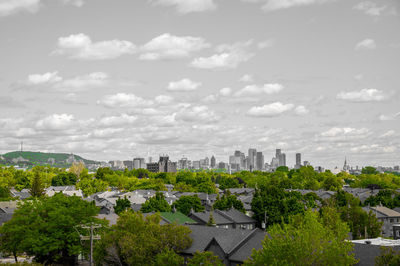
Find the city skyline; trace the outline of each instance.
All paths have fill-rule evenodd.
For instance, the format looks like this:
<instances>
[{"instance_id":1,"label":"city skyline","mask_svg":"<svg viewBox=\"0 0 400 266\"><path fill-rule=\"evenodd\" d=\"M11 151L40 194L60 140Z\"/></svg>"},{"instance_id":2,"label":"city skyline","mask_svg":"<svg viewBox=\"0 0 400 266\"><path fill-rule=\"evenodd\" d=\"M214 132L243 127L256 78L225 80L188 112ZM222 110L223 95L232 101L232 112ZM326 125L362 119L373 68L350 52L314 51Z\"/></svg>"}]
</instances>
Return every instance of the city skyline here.
<instances>
[{"instance_id":1,"label":"city skyline","mask_svg":"<svg viewBox=\"0 0 400 266\"><path fill-rule=\"evenodd\" d=\"M295 154L299 153L314 166L341 167L346 156L351 165L378 165L391 166L400 164L400 110L398 106L400 77L400 2L393 0L335 0L286 1L268 0L150 0L146 1L64 0L4 0L0 5L0 29L3 41L0 45L0 111L0 154L19 149L20 142L24 140L24 150L72 153L100 161L167 154L176 162L184 155L191 158L215 157L219 161L228 162L230 156L237 149L247 154L249 147L262 151L266 162L274 156L276 147L286 152L287 165L295 165Z\"/></svg>"}]
</instances>

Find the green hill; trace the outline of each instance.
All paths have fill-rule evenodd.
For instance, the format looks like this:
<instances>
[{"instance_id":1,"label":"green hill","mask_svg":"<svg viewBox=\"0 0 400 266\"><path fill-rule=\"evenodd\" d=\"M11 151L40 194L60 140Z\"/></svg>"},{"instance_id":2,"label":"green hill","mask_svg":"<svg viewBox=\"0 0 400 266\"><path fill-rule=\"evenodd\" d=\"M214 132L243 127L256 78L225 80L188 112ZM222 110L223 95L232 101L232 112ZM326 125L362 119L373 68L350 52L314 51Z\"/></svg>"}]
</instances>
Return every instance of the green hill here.
<instances>
[{"instance_id":1,"label":"green hill","mask_svg":"<svg viewBox=\"0 0 400 266\"><path fill-rule=\"evenodd\" d=\"M77 155L68 154L64 153L49 153L37 152L23 151L25 152L17 151L13 151L15 152L10 152L0 156L0 163L8 165L25 165L29 166L42 165L50 165L58 167L69 167L75 159L76 162L83 161L85 165L96 164L97 162L92 160L88 160L81 157Z\"/></svg>"}]
</instances>

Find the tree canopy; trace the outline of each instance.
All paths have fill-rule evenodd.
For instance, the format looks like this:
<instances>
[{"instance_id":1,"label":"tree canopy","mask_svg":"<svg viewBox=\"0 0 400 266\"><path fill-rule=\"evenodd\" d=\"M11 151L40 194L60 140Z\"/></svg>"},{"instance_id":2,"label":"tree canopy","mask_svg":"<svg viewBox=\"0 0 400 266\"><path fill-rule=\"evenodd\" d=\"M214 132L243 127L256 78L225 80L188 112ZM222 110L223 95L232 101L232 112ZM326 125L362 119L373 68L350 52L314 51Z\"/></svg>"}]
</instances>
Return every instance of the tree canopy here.
<instances>
[{"instance_id":1,"label":"tree canopy","mask_svg":"<svg viewBox=\"0 0 400 266\"><path fill-rule=\"evenodd\" d=\"M16 210L11 220L3 224L0 228L0 236L1 248L5 251L15 254L23 252L31 256L35 256L35 261L42 263L65 262L73 256L78 255L83 249L80 242L79 235L76 230L76 226L92 222L100 223L104 222L95 218L98 212L98 208L94 204L84 201L78 197L74 196L70 197L65 196L61 193L57 193L52 197L46 197L23 202Z\"/></svg>"}]
</instances>

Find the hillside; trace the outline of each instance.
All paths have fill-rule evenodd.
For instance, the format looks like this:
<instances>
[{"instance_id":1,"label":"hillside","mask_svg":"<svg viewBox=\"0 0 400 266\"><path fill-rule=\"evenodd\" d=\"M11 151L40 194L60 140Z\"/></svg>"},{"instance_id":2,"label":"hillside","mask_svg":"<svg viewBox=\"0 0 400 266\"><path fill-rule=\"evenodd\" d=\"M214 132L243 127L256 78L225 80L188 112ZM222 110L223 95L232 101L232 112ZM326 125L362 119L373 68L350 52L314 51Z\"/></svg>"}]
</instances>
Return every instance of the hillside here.
<instances>
[{"instance_id":1,"label":"hillside","mask_svg":"<svg viewBox=\"0 0 400 266\"><path fill-rule=\"evenodd\" d=\"M75 160L76 162L83 161L87 165L96 164L97 162L92 160L88 160L81 157L77 155L68 154L64 153L52 153L34 152L26 151L22 152L18 151L15 151L4 154L0 156L0 164L13 165L24 165L28 166L43 165L49 165L57 167L69 167Z\"/></svg>"}]
</instances>

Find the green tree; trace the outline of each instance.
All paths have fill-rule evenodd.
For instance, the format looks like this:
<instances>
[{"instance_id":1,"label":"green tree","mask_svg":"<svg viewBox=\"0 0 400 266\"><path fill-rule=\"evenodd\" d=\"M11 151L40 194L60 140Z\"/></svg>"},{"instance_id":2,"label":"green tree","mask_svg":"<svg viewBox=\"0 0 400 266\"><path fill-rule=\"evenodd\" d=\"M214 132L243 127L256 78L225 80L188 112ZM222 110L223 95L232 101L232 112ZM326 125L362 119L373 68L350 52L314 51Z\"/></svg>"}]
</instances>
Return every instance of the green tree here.
<instances>
[{"instance_id":1,"label":"green tree","mask_svg":"<svg viewBox=\"0 0 400 266\"><path fill-rule=\"evenodd\" d=\"M52 186L62 186L75 185L77 180L77 176L74 173L70 172L61 172L52 178L51 183Z\"/></svg>"},{"instance_id":2,"label":"green tree","mask_svg":"<svg viewBox=\"0 0 400 266\"><path fill-rule=\"evenodd\" d=\"M37 262L49 264L56 262L68 263L69 259L83 251L78 234L75 227L81 224L92 222L101 223L105 223L103 221L95 218L98 212L98 208L93 204L85 201L75 196L67 197L61 193L57 193L52 197L39 198L29 201L25 201L15 212L11 220L3 224L0 230L0 242L5 245L5 249L9 252L15 254L19 252L24 252L30 256L34 256ZM18 246L14 245L19 242Z\"/></svg>"},{"instance_id":3,"label":"green tree","mask_svg":"<svg viewBox=\"0 0 400 266\"><path fill-rule=\"evenodd\" d=\"M200 265L207 266L222 266L224 265L222 261L219 257L214 255L212 252L208 251L202 252L196 251L191 259L188 260L188 266L196 266Z\"/></svg>"},{"instance_id":4,"label":"green tree","mask_svg":"<svg viewBox=\"0 0 400 266\"><path fill-rule=\"evenodd\" d=\"M376 174L379 172L376 170L377 169L371 166L365 166L367 167L362 168L362 174Z\"/></svg>"},{"instance_id":5,"label":"green tree","mask_svg":"<svg viewBox=\"0 0 400 266\"><path fill-rule=\"evenodd\" d=\"M209 219L206 225L209 226L214 226L215 224L215 222L213 217L213 213L211 210L209 217Z\"/></svg>"},{"instance_id":6,"label":"green tree","mask_svg":"<svg viewBox=\"0 0 400 266\"><path fill-rule=\"evenodd\" d=\"M44 185L41 178L40 173L37 169L35 172L34 170L34 174L31 186L30 193L32 197L40 197L44 196L45 192Z\"/></svg>"},{"instance_id":7,"label":"green tree","mask_svg":"<svg viewBox=\"0 0 400 266\"><path fill-rule=\"evenodd\" d=\"M232 208L234 208L244 213L245 211L243 204L240 200L238 200L236 196L228 194L229 195L224 195L220 198L216 200L213 206L214 209L224 210L228 210Z\"/></svg>"},{"instance_id":8,"label":"green tree","mask_svg":"<svg viewBox=\"0 0 400 266\"><path fill-rule=\"evenodd\" d=\"M288 224L275 224L268 230L268 234L262 243L263 248L259 250L253 250L251 258L245 261L245 265L327 265L354 265L357 261L352 253L353 248L353 244L346 240L347 236L348 228L346 224L340 221L339 216L329 216L337 220L329 223L336 225L328 227L324 225L324 221L320 218L318 214L311 211L306 211L304 215L297 215L290 218Z\"/></svg>"},{"instance_id":9,"label":"green tree","mask_svg":"<svg viewBox=\"0 0 400 266\"><path fill-rule=\"evenodd\" d=\"M145 218L140 212L123 212L118 220L116 225L112 226L110 230L104 233L101 239L95 246L94 258L97 265L153 265L157 260L161 260L165 261L165 254L159 255L167 250L171 250L178 253L187 248L191 245L192 241L189 236L191 232L188 227L174 224L160 225L161 217L157 214L150 215Z\"/></svg>"},{"instance_id":10,"label":"green tree","mask_svg":"<svg viewBox=\"0 0 400 266\"><path fill-rule=\"evenodd\" d=\"M289 168L286 166L280 166L276 168L276 171L279 172L284 172L289 173Z\"/></svg>"},{"instance_id":11,"label":"green tree","mask_svg":"<svg viewBox=\"0 0 400 266\"><path fill-rule=\"evenodd\" d=\"M398 252L394 251L392 247L383 247L382 245L381 249L381 253L379 256L375 257L375 265L378 266L396 266L400 265L400 252Z\"/></svg>"},{"instance_id":12,"label":"green tree","mask_svg":"<svg viewBox=\"0 0 400 266\"><path fill-rule=\"evenodd\" d=\"M204 206L201 205L201 201L199 197L196 195L192 195L194 196L181 196L178 200L174 202L172 206L176 208L176 210L177 210L186 215L188 215L193 208L194 213L195 212L200 212L204 210Z\"/></svg>"},{"instance_id":13,"label":"green tree","mask_svg":"<svg viewBox=\"0 0 400 266\"><path fill-rule=\"evenodd\" d=\"M119 215L120 213L125 211L131 208L131 204L129 200L125 197L124 199L117 199L116 202L116 206L114 208L115 213Z\"/></svg>"},{"instance_id":14,"label":"green tree","mask_svg":"<svg viewBox=\"0 0 400 266\"><path fill-rule=\"evenodd\" d=\"M154 265L157 266L180 266L184 265L184 258L175 253L175 251L171 249L166 249L166 250L156 255L155 258Z\"/></svg>"},{"instance_id":15,"label":"green tree","mask_svg":"<svg viewBox=\"0 0 400 266\"><path fill-rule=\"evenodd\" d=\"M165 199L163 193L159 192L157 192L155 196L150 198L143 204L141 208L141 212L145 213L154 212L169 212L171 211L171 207Z\"/></svg>"}]
</instances>

